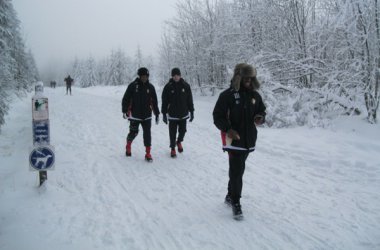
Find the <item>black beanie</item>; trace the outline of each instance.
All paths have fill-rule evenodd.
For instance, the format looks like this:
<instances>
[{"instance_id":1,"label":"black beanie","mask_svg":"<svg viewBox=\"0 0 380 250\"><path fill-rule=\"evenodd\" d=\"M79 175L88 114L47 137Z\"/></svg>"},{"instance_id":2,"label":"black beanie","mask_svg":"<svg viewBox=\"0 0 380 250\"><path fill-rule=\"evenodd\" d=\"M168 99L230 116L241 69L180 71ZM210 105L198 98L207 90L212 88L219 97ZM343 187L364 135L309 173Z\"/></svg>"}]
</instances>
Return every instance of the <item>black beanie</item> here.
<instances>
[{"instance_id":1,"label":"black beanie","mask_svg":"<svg viewBox=\"0 0 380 250\"><path fill-rule=\"evenodd\" d=\"M139 68L137 73L140 77L144 75L149 76L149 72L147 68L143 67L141 68Z\"/></svg>"},{"instance_id":2,"label":"black beanie","mask_svg":"<svg viewBox=\"0 0 380 250\"><path fill-rule=\"evenodd\" d=\"M180 69L178 68L173 68L171 72L171 75L172 77L176 75L181 75Z\"/></svg>"}]
</instances>

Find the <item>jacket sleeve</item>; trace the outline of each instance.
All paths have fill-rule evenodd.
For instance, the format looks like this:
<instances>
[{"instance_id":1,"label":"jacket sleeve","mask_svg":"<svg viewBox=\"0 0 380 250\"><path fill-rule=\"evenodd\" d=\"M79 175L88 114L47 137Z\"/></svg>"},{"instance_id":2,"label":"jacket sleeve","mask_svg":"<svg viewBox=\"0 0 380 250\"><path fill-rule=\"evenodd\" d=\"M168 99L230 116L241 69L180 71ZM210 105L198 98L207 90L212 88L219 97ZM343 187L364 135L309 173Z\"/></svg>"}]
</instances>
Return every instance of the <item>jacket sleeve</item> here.
<instances>
[{"instance_id":1,"label":"jacket sleeve","mask_svg":"<svg viewBox=\"0 0 380 250\"><path fill-rule=\"evenodd\" d=\"M187 104L188 108L191 113L194 112L194 108L193 99L192 93L190 85L188 85L188 89Z\"/></svg>"},{"instance_id":2,"label":"jacket sleeve","mask_svg":"<svg viewBox=\"0 0 380 250\"><path fill-rule=\"evenodd\" d=\"M151 90L152 94L151 99L152 97L152 105L153 111L156 117L157 116L161 113L160 112L158 106L158 102L157 95L155 89L153 85L151 85Z\"/></svg>"},{"instance_id":3,"label":"jacket sleeve","mask_svg":"<svg viewBox=\"0 0 380 250\"><path fill-rule=\"evenodd\" d=\"M128 110L131 103L130 104L132 97L132 91L131 84L130 84L124 94L122 101L122 113L128 113Z\"/></svg>"},{"instance_id":4,"label":"jacket sleeve","mask_svg":"<svg viewBox=\"0 0 380 250\"><path fill-rule=\"evenodd\" d=\"M163 90L162 95L162 101L161 112L164 114L166 114L168 110L169 101L168 94L168 84L166 84Z\"/></svg>"},{"instance_id":5,"label":"jacket sleeve","mask_svg":"<svg viewBox=\"0 0 380 250\"><path fill-rule=\"evenodd\" d=\"M224 132L227 132L231 127L231 125L228 119L228 109L229 111L228 105L228 101L227 97L228 96L223 93L221 93L217 101L213 111L213 118L215 126L220 130Z\"/></svg>"},{"instance_id":6,"label":"jacket sleeve","mask_svg":"<svg viewBox=\"0 0 380 250\"><path fill-rule=\"evenodd\" d=\"M261 95L258 93L257 92L258 106L257 110L258 112L256 113L262 116L263 116L265 122L266 112L266 107L263 102L262 99Z\"/></svg>"}]
</instances>

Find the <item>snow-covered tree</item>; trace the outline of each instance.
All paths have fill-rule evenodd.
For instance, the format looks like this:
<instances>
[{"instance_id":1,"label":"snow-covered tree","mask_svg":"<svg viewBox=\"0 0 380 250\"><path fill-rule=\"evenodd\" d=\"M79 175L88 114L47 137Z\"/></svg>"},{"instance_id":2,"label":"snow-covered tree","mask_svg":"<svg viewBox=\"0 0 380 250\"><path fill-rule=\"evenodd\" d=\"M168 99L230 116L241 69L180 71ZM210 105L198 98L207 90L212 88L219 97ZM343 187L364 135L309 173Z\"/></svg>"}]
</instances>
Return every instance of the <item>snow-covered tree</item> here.
<instances>
[{"instance_id":1,"label":"snow-covered tree","mask_svg":"<svg viewBox=\"0 0 380 250\"><path fill-rule=\"evenodd\" d=\"M26 50L20 31L20 24L12 4L11 0L1 0L0 3L0 127L4 122L4 117L9 107L10 97L13 94L20 95L31 89L32 84L39 78L36 65L32 53Z\"/></svg>"},{"instance_id":2,"label":"snow-covered tree","mask_svg":"<svg viewBox=\"0 0 380 250\"><path fill-rule=\"evenodd\" d=\"M81 87L89 87L98 85L98 73L96 72L97 68L96 63L93 57L91 55L87 60L83 62L83 70L81 73L81 83L80 81Z\"/></svg>"},{"instance_id":3,"label":"snow-covered tree","mask_svg":"<svg viewBox=\"0 0 380 250\"><path fill-rule=\"evenodd\" d=\"M110 85L124 85L128 83L129 77L127 74L128 60L124 52L120 49L119 49L115 51L112 51L110 58L108 81L109 86Z\"/></svg>"},{"instance_id":4,"label":"snow-covered tree","mask_svg":"<svg viewBox=\"0 0 380 250\"><path fill-rule=\"evenodd\" d=\"M234 65L241 62L251 63L258 68L258 77L262 84L262 93L271 111L276 110L281 113L268 116L268 123L277 126L286 126L294 124L324 125L325 120L340 114L359 114L367 111L369 122L375 122L379 103L379 82L380 50L379 7L378 0L236 0L210 0L202 1L178 0L177 5L177 16L167 21L159 48L160 62L160 77L167 78L169 69L173 67L181 67L184 76L195 90L200 89L205 95L210 90L213 95L216 89L228 87ZM293 114L289 120L289 113Z\"/></svg>"}]
</instances>

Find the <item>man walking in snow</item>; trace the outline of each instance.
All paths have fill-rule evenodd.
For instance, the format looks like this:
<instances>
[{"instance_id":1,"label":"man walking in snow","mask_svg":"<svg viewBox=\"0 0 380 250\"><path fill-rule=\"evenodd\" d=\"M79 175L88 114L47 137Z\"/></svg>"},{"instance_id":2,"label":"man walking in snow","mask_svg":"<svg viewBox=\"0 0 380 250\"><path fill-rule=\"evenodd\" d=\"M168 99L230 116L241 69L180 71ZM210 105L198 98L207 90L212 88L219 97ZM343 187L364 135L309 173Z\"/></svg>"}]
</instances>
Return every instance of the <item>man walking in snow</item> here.
<instances>
[{"instance_id":1,"label":"man walking in snow","mask_svg":"<svg viewBox=\"0 0 380 250\"><path fill-rule=\"evenodd\" d=\"M67 76L64 80L66 83L66 95L67 95L69 91L71 96L71 88L72 84L74 81L69 74L68 77Z\"/></svg>"},{"instance_id":2,"label":"man walking in snow","mask_svg":"<svg viewBox=\"0 0 380 250\"><path fill-rule=\"evenodd\" d=\"M169 121L169 135L170 139L171 157L176 157L176 152L175 147L177 144L178 152L183 153L183 148L182 144L186 132L187 118L191 123L194 118L194 110L193 99L191 90L190 85L181 78L181 73L179 68L173 68L171 72L172 77L169 81L165 86L162 93L162 106L161 111L163 115L163 120L166 125ZM178 137L176 141L177 131L178 129Z\"/></svg>"},{"instance_id":3,"label":"man walking in snow","mask_svg":"<svg viewBox=\"0 0 380 250\"><path fill-rule=\"evenodd\" d=\"M123 118L130 120L130 130L127 137L126 154L127 157L131 156L131 147L132 143L139 131L139 125L141 124L143 131L144 146L146 147L146 153L145 158L148 162L153 160L151 153L151 130L152 110L154 114L156 123L157 125L159 121L159 110L156 92L154 86L149 81L149 73L148 68L139 68L137 73L139 77L129 84L122 100L122 106Z\"/></svg>"},{"instance_id":4,"label":"man walking in snow","mask_svg":"<svg viewBox=\"0 0 380 250\"><path fill-rule=\"evenodd\" d=\"M243 176L245 168L245 162L250 152L254 151L257 137L257 132L256 125L262 125L265 121L266 109L261 97L257 91L259 87L259 83L256 77L256 69L248 64L243 63L235 65L234 74L231 81L231 86L226 90L221 93L216 103L213 113L214 124L221 132L223 147L223 151L228 151L229 157L229 174L228 191L224 202L232 207L233 215L235 219L242 219L242 213L240 201L243 182Z\"/></svg>"}]
</instances>

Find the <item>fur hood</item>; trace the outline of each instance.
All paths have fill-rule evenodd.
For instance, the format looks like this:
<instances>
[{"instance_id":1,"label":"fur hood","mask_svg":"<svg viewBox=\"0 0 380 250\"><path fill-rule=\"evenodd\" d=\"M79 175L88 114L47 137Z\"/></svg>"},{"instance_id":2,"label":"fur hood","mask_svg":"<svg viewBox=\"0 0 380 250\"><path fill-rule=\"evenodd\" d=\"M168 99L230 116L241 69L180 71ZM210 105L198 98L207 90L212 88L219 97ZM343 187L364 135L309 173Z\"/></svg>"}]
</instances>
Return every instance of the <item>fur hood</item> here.
<instances>
[{"instance_id":1,"label":"fur hood","mask_svg":"<svg viewBox=\"0 0 380 250\"><path fill-rule=\"evenodd\" d=\"M259 89L260 85L256 77L257 73L256 69L252 66L248 64L244 63L240 63L235 66L234 70L234 74L231 80L231 87L235 89L237 92L240 88L240 85L243 78L247 77L252 78L251 85L251 89L255 90Z\"/></svg>"}]
</instances>

